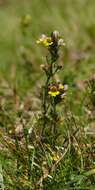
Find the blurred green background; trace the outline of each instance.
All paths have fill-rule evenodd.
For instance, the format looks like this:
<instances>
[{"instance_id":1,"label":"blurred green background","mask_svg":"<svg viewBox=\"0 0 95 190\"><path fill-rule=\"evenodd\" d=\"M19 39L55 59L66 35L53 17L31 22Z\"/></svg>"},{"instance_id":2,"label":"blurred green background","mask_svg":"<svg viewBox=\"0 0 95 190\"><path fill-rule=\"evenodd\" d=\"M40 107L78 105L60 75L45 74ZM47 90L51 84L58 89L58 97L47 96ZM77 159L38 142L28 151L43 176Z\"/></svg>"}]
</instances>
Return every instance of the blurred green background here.
<instances>
[{"instance_id":1,"label":"blurred green background","mask_svg":"<svg viewBox=\"0 0 95 190\"><path fill-rule=\"evenodd\" d=\"M17 65L16 72L16 80L19 90L23 87L23 91L21 94L25 93L27 89L30 85L29 81L26 76L25 69L21 63L22 61L20 53L22 45L30 50L29 56L31 60L33 69L31 71L32 78L31 79L33 85L38 79L42 77L42 71L40 71L40 64L44 62L46 53L41 47L36 44L36 41L42 33L49 35L54 30L58 30L61 34L65 40L66 46L62 51L63 55L64 55L61 61L64 65L64 77L62 71L61 74L62 80L64 80L68 83L72 83L77 80L86 79L94 73L95 67L95 55L94 51L95 47L95 1L93 0L48 0L0 0L0 80L2 81L3 79L9 81L9 84L12 80L12 76L15 69L13 65ZM31 23L27 30L27 34L24 38L21 31L20 21L21 17L28 14L30 14L32 18Z\"/></svg>"}]
</instances>

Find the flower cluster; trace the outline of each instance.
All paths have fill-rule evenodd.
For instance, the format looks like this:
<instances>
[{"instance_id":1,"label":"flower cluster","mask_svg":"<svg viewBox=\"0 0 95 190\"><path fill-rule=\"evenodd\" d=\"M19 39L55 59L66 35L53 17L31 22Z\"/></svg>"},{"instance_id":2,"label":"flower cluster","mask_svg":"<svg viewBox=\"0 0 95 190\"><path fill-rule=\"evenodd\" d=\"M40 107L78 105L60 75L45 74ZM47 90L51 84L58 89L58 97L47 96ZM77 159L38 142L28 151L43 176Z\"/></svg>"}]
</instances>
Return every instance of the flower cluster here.
<instances>
[{"instance_id":1,"label":"flower cluster","mask_svg":"<svg viewBox=\"0 0 95 190\"><path fill-rule=\"evenodd\" d=\"M60 36L58 31L54 31L51 35L52 36L48 37L44 34L43 33L38 41L37 39L37 43L40 44L44 45L45 47L49 47L53 45L62 46L66 45L65 44L64 41Z\"/></svg>"},{"instance_id":2,"label":"flower cluster","mask_svg":"<svg viewBox=\"0 0 95 190\"><path fill-rule=\"evenodd\" d=\"M40 39L38 40L37 41L38 44L42 44L43 46L47 47L51 57L51 63L52 63L56 62L59 57L59 50L61 46L65 46L64 39L62 38L61 37L58 31L54 31L50 34L52 35L49 37L44 34L42 34Z\"/></svg>"},{"instance_id":3,"label":"flower cluster","mask_svg":"<svg viewBox=\"0 0 95 190\"><path fill-rule=\"evenodd\" d=\"M65 92L67 89L67 85L64 85L59 82L58 83L49 85L48 90L48 94L53 97L58 97L62 99L66 94Z\"/></svg>"}]
</instances>

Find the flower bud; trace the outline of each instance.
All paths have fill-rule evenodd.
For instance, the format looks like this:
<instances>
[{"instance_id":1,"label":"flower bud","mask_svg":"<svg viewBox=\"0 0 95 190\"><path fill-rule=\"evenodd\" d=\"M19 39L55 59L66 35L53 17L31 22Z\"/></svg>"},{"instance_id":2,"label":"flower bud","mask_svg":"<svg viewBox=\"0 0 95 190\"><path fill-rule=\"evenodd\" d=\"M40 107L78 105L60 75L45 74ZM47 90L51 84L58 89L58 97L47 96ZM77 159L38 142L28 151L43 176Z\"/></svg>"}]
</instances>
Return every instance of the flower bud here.
<instances>
[{"instance_id":1,"label":"flower bud","mask_svg":"<svg viewBox=\"0 0 95 190\"><path fill-rule=\"evenodd\" d=\"M57 42L59 37L59 32L55 30L56 31L52 32L51 36L52 40Z\"/></svg>"},{"instance_id":2,"label":"flower bud","mask_svg":"<svg viewBox=\"0 0 95 190\"><path fill-rule=\"evenodd\" d=\"M46 72L47 74L49 70L49 65L47 64L41 64L40 68Z\"/></svg>"}]
</instances>

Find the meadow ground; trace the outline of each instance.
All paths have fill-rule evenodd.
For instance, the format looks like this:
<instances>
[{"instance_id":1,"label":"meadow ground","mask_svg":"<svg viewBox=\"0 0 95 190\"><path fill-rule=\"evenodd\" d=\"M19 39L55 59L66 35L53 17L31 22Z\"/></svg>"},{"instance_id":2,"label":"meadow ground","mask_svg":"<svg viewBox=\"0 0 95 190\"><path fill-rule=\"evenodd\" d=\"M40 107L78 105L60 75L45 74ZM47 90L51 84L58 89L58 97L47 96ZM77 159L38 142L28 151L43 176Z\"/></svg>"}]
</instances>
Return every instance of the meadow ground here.
<instances>
[{"instance_id":1,"label":"meadow ground","mask_svg":"<svg viewBox=\"0 0 95 190\"><path fill-rule=\"evenodd\" d=\"M10 190L35 190L72 190L94 190L95 188L95 1L93 0L41 0L20 0L0 0L0 181L1 189ZM54 80L68 85L68 89L66 93L66 99L57 107L57 111L61 119L61 120L58 124L58 134L56 142L56 148L52 147L52 134L47 130L45 131L46 137L50 135L50 139L46 138L46 141L42 142L39 136L43 124L41 114L41 94L40 96L41 87L45 84L46 76L40 66L46 62L47 49L36 43L41 34L52 35L50 33L55 30L59 31L66 44L60 51L60 57L58 61L61 66L62 64L62 70L55 76ZM36 123L31 139L28 133L30 128ZM25 18L28 14L30 18L29 22L29 26L24 26ZM46 120L47 127L51 125L52 115L48 115L48 120Z\"/></svg>"}]
</instances>

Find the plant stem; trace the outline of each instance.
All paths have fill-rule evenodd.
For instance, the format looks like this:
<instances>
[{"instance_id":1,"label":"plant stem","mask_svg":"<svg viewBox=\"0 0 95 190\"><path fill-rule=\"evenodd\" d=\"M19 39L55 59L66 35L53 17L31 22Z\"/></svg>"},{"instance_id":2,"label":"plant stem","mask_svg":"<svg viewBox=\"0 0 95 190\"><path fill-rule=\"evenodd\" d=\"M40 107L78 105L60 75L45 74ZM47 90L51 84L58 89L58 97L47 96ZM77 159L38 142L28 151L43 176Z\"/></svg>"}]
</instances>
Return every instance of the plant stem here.
<instances>
[{"instance_id":1,"label":"plant stem","mask_svg":"<svg viewBox=\"0 0 95 190\"><path fill-rule=\"evenodd\" d=\"M52 140L53 138L52 143L53 147L54 147L56 140L57 129L56 128L56 119L57 115L56 110L56 106L55 101L53 96L52 101L52 119L53 119L52 132L53 137Z\"/></svg>"}]
</instances>

